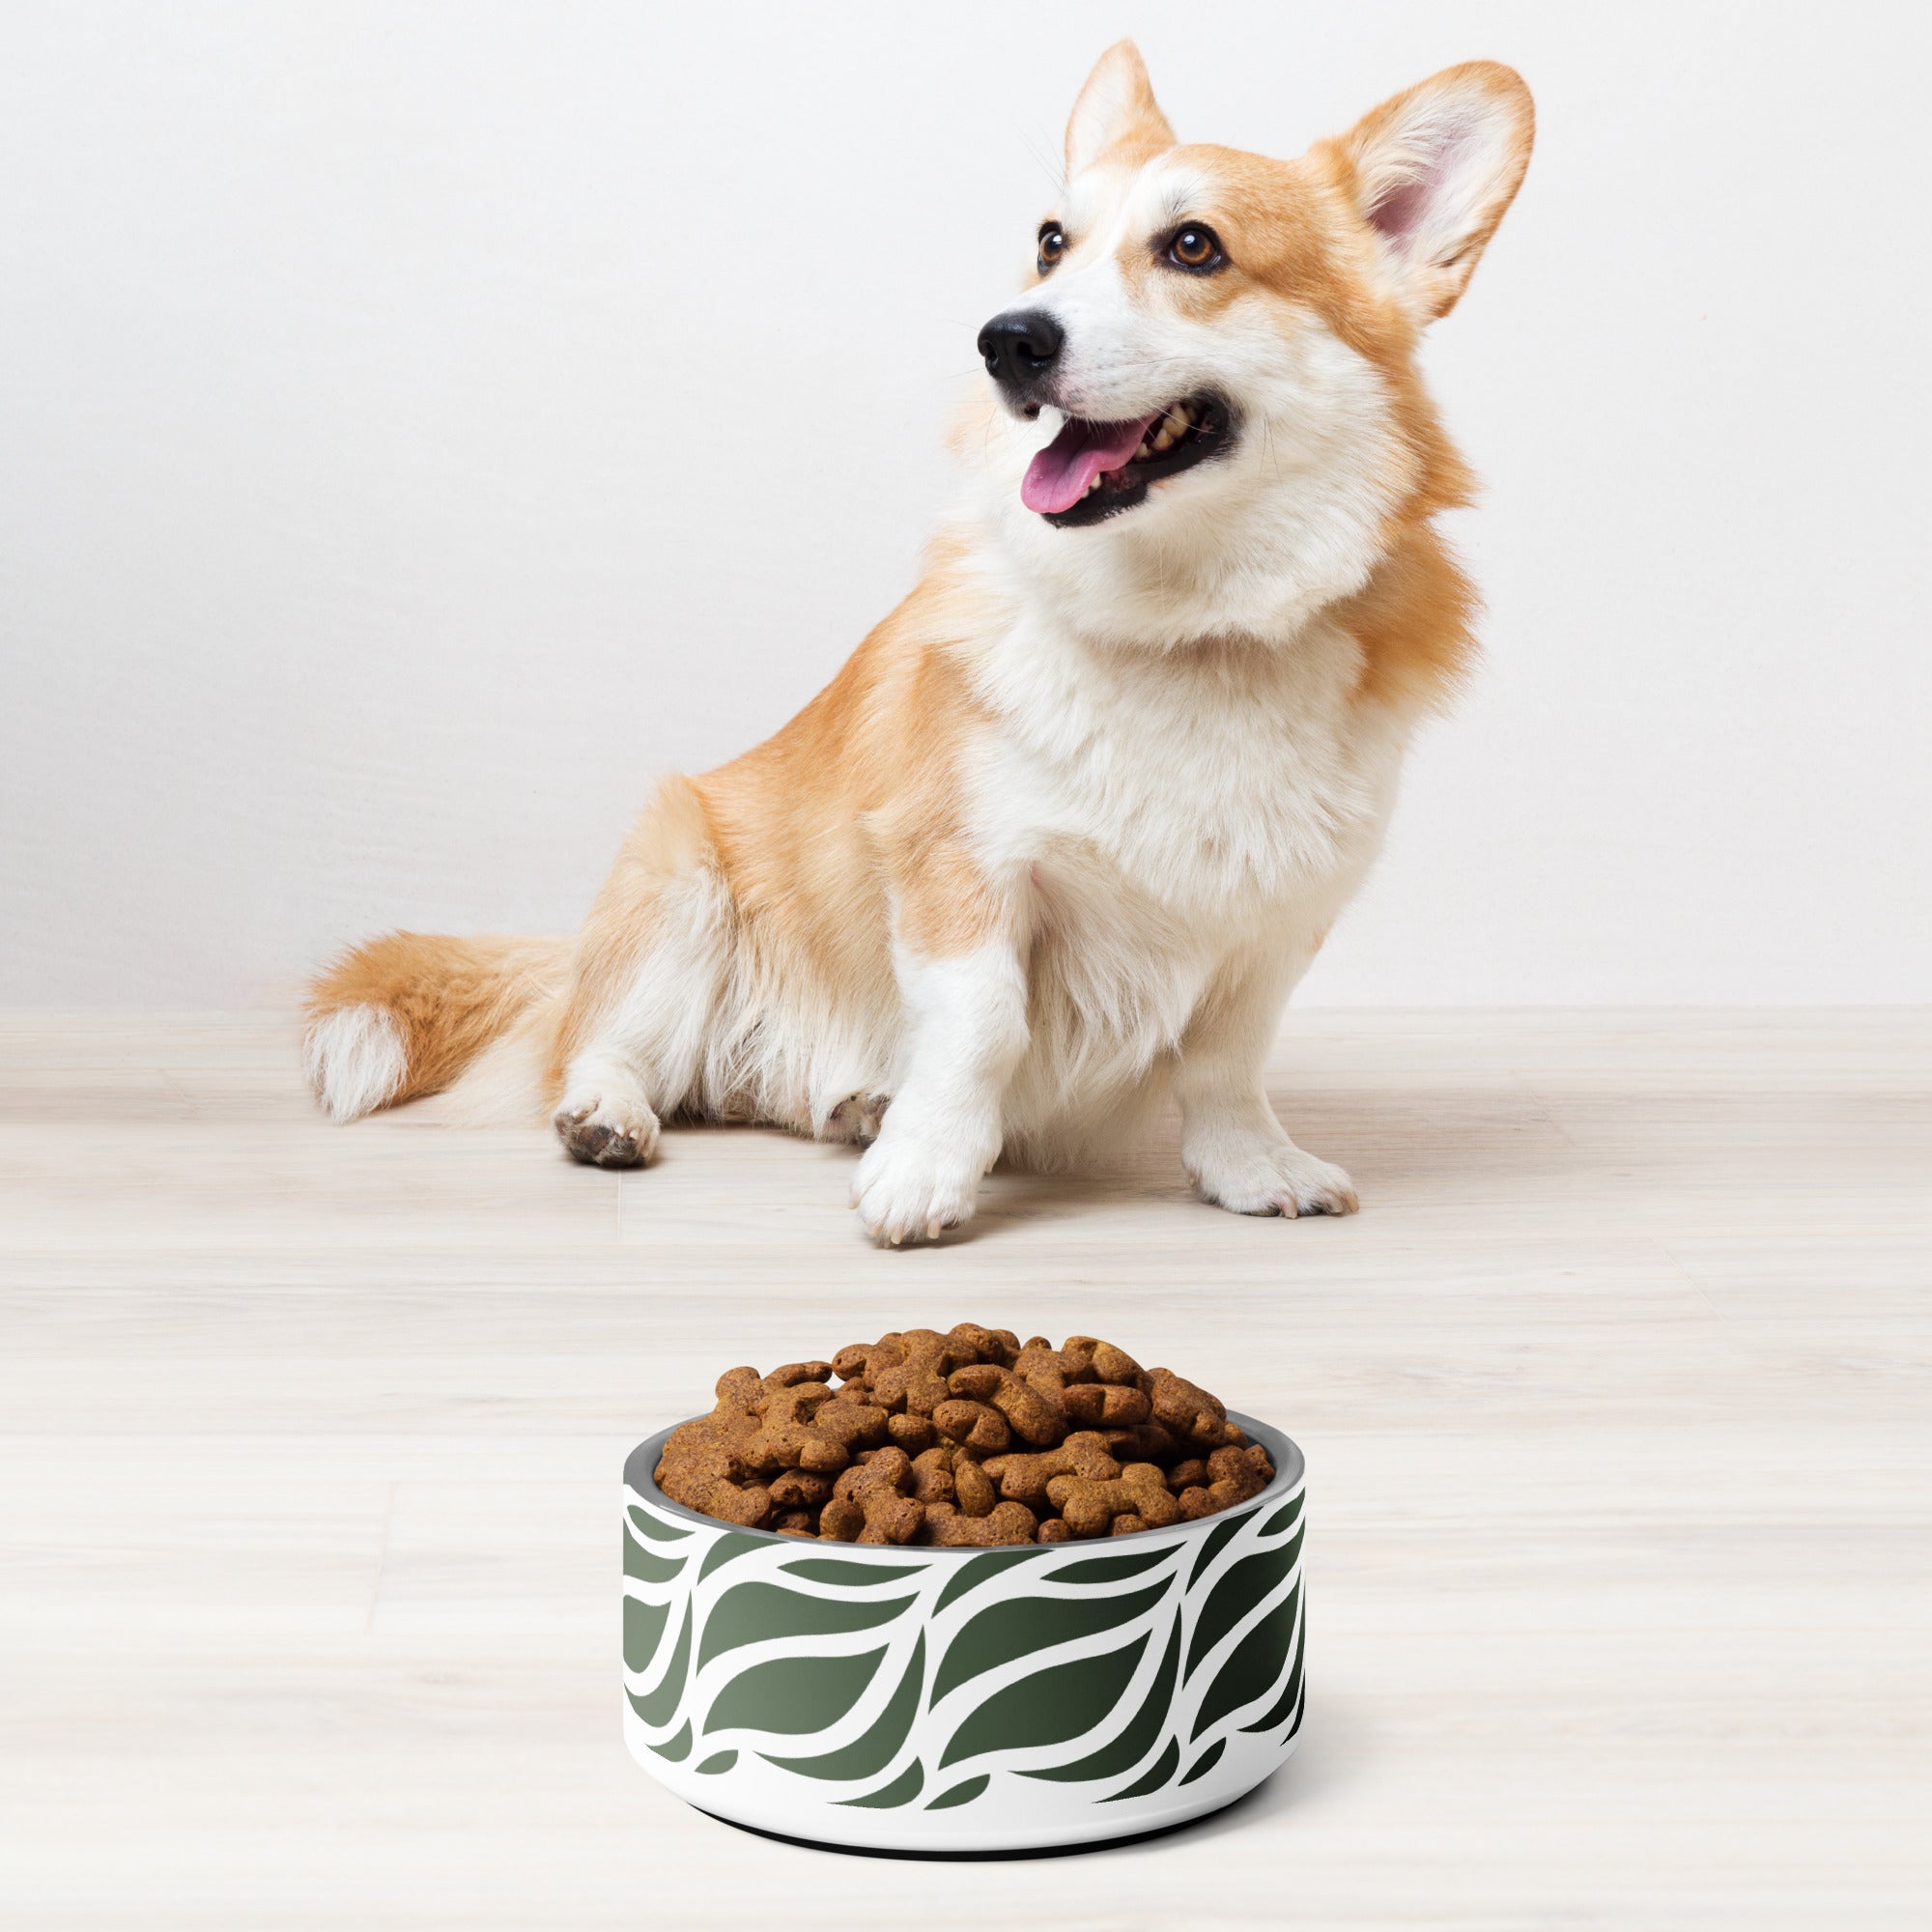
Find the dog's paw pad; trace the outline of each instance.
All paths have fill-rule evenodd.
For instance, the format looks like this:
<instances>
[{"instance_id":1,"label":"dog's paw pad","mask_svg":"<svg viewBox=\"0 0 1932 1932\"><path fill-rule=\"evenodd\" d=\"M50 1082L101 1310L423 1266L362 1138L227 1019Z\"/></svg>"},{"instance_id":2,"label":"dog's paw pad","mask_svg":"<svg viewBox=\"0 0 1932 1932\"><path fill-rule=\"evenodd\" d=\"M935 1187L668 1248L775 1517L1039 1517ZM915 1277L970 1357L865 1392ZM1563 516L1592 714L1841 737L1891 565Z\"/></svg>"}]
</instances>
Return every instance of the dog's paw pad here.
<instances>
[{"instance_id":1,"label":"dog's paw pad","mask_svg":"<svg viewBox=\"0 0 1932 1932\"><path fill-rule=\"evenodd\" d=\"M566 1151L578 1162L607 1169L636 1168L647 1164L657 1151L660 1125L647 1106L607 1104L598 1098L581 1099L568 1097L552 1122Z\"/></svg>"}]
</instances>

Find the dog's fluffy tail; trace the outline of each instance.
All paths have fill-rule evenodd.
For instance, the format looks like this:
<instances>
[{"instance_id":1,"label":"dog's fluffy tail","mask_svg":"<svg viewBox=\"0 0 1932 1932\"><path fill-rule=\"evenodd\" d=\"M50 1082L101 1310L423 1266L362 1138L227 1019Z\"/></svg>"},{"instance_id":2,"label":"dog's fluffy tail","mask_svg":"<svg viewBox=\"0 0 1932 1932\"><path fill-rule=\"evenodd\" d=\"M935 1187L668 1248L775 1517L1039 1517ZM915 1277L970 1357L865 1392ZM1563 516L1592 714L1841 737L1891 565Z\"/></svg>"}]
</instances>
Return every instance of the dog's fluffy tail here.
<instances>
[{"instance_id":1,"label":"dog's fluffy tail","mask_svg":"<svg viewBox=\"0 0 1932 1932\"><path fill-rule=\"evenodd\" d=\"M310 1083L322 1106L337 1121L353 1120L382 1107L444 1089L486 1048L512 1029L531 1009L562 989L570 943L562 938L461 937L397 932L348 952L311 984L303 1059Z\"/></svg>"}]
</instances>

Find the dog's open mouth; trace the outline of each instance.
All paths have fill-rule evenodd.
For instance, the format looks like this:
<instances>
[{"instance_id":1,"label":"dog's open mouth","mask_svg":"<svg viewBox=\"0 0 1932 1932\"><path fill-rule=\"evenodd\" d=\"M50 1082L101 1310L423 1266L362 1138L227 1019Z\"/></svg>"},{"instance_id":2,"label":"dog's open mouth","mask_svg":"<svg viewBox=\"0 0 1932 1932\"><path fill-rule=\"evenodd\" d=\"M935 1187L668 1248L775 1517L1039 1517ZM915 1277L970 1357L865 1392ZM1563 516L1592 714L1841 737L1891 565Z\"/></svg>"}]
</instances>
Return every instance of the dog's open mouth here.
<instances>
[{"instance_id":1,"label":"dog's open mouth","mask_svg":"<svg viewBox=\"0 0 1932 1932\"><path fill-rule=\"evenodd\" d=\"M1020 491L1024 505L1059 527L1079 526L1096 523L1143 502L1151 485L1225 450L1232 441L1229 409L1217 398L1196 395L1151 415L1119 422L1096 422L1069 415L1051 443L1033 458Z\"/></svg>"}]
</instances>

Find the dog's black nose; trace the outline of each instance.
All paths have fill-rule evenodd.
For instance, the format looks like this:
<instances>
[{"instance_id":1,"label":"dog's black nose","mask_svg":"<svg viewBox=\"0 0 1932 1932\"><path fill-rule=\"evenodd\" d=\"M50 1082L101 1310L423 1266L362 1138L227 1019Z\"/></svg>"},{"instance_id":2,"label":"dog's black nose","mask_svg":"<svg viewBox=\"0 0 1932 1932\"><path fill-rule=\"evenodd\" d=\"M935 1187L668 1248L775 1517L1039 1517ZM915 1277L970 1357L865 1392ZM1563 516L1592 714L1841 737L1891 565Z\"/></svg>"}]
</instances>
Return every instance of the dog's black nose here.
<instances>
[{"instance_id":1,"label":"dog's black nose","mask_svg":"<svg viewBox=\"0 0 1932 1932\"><path fill-rule=\"evenodd\" d=\"M1052 316L1040 308L1005 313L992 319L980 333L977 344L989 373L1009 390L1018 392L1033 384L1048 372L1064 345L1064 331Z\"/></svg>"}]
</instances>

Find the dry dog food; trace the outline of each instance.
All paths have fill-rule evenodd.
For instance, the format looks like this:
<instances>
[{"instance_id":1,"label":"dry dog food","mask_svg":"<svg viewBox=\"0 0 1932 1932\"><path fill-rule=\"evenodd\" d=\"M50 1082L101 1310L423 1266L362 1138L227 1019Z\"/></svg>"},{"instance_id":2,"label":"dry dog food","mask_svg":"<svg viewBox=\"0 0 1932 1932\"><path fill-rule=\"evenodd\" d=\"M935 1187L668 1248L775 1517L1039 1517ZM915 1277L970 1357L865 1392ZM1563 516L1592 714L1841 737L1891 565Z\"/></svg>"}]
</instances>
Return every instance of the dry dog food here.
<instances>
[{"instance_id":1,"label":"dry dog food","mask_svg":"<svg viewBox=\"0 0 1932 1932\"><path fill-rule=\"evenodd\" d=\"M670 1434L654 1477L671 1500L740 1526L844 1542L986 1547L1125 1534L1208 1516L1259 1494L1275 1474L1265 1451L1232 1424L1220 1400L1166 1368L1145 1370L1122 1350L1092 1336L1070 1336L1062 1347L962 1321L946 1333L917 1328L841 1350L832 1360L787 1364L763 1377L744 1366L719 1378L714 1410Z\"/></svg>"}]
</instances>

